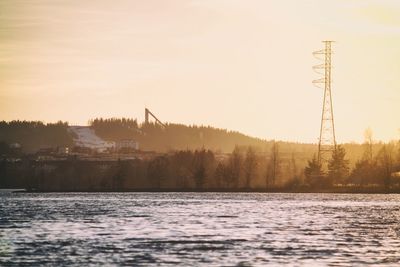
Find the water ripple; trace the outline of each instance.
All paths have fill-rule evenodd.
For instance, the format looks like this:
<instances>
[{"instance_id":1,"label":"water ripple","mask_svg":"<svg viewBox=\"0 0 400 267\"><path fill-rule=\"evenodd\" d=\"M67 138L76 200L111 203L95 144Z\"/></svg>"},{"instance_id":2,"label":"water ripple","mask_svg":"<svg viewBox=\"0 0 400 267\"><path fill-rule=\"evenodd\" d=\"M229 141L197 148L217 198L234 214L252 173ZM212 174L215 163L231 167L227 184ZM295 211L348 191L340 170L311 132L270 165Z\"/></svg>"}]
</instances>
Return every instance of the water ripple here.
<instances>
[{"instance_id":1,"label":"water ripple","mask_svg":"<svg viewBox=\"0 0 400 267\"><path fill-rule=\"evenodd\" d=\"M88 266L92 265L145 266L151 265L242 266L311 266L350 266L371 265L398 266L400 262L400 196L394 195L296 194L212 193L74 193L16 194L0 192L0 266L42 265L47 266Z\"/></svg>"}]
</instances>

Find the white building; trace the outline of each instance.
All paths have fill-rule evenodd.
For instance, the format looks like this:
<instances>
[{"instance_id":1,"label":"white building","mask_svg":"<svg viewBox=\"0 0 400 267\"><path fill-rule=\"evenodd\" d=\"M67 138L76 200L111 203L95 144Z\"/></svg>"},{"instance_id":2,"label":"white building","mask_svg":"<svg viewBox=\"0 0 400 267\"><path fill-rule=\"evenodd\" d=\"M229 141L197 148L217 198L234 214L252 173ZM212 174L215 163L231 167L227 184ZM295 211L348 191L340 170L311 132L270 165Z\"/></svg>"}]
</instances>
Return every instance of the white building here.
<instances>
[{"instance_id":1,"label":"white building","mask_svg":"<svg viewBox=\"0 0 400 267\"><path fill-rule=\"evenodd\" d=\"M139 148L139 143L136 141L132 139L124 139L120 140L115 143L115 147L117 150L126 149L131 149L138 150Z\"/></svg>"}]
</instances>

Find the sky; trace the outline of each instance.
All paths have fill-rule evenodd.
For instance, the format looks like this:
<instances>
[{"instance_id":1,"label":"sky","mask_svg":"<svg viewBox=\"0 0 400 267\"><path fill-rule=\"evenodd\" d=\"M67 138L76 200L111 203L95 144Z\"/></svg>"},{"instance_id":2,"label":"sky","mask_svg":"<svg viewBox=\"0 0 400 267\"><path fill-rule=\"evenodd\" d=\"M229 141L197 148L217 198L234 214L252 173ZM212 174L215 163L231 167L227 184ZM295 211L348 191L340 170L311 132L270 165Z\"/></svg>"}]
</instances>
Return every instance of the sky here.
<instances>
[{"instance_id":1,"label":"sky","mask_svg":"<svg viewBox=\"0 0 400 267\"><path fill-rule=\"evenodd\" d=\"M39 120L47 122L62 120L85 126L90 118L131 117L143 121L145 106L165 122L206 125L238 131L261 138L316 143L319 136L323 90L312 85L312 80L320 78L311 68L319 62L311 53L323 48L322 40L334 40L333 50L332 91L337 142L362 142L365 129L371 127L375 140L387 141L400 138L400 0L251 0L247 1L231 0L111 0L84 1L78 0L1 0L0 5L0 120Z\"/></svg>"}]
</instances>

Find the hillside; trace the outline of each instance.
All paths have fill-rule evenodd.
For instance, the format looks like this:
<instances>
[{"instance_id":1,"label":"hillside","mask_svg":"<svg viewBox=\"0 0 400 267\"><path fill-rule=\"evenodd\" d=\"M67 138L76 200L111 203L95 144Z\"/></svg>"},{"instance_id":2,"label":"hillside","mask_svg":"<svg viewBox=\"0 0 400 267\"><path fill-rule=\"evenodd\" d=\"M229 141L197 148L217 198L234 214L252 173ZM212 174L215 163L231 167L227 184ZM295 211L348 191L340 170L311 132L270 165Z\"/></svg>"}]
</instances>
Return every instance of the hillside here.
<instances>
[{"instance_id":1,"label":"hillside","mask_svg":"<svg viewBox=\"0 0 400 267\"><path fill-rule=\"evenodd\" d=\"M4 143L8 144L17 143L21 145L22 150L26 153L34 152L42 148L54 147L71 146L73 145L73 139L71 134L67 131L68 127L68 124L64 122L50 123L45 124L45 123L37 121L12 121L8 122L4 121L0 121L0 143Z\"/></svg>"},{"instance_id":2,"label":"hillside","mask_svg":"<svg viewBox=\"0 0 400 267\"><path fill-rule=\"evenodd\" d=\"M68 130L73 136L74 145L76 146L83 147L87 147L91 149L98 150L105 150L114 146L115 145L111 142L107 142L102 139L96 135L93 129L87 126L69 126Z\"/></svg>"},{"instance_id":3,"label":"hillside","mask_svg":"<svg viewBox=\"0 0 400 267\"><path fill-rule=\"evenodd\" d=\"M180 124L168 123L165 127L155 124L138 124L136 120L130 119L119 119L115 118L109 119L100 119L91 120L89 123L99 137L105 140L112 141L117 141L123 139L136 139L140 144L141 149L146 150L150 150L162 152L166 152L170 150L190 150L204 148L226 153L231 152L236 145L243 146L252 146L261 151L269 151L272 146L273 140L266 140L248 136L238 132L206 126L188 126ZM316 146L312 144L304 144L285 142L279 142L282 153L303 152L315 153Z\"/></svg>"},{"instance_id":4,"label":"hillside","mask_svg":"<svg viewBox=\"0 0 400 267\"><path fill-rule=\"evenodd\" d=\"M142 150L162 152L166 152L172 150L180 150L204 148L210 149L214 151L228 153L232 151L236 145L243 146L252 146L261 151L269 151L272 145L273 141L252 137L233 131L206 126L189 126L171 123L167 124L165 128L155 124L139 124L136 120L123 118L119 119L114 118L110 119L95 119L90 121L88 126L68 126L68 122L46 123L38 121L0 121L0 143L10 144L17 143L21 145L23 152L28 153L34 152L42 148L57 147L80 145L85 140L91 142L95 148L106 141L117 141L123 139L134 139L138 141ZM316 147L311 144L301 144L285 142L279 142L281 151L283 153L301 152L310 151L314 152Z\"/></svg>"},{"instance_id":5,"label":"hillside","mask_svg":"<svg viewBox=\"0 0 400 267\"><path fill-rule=\"evenodd\" d=\"M172 150L192 150L201 148L210 149L217 152L229 153L232 152L235 146L252 146L259 152L270 153L275 140L267 140L253 137L234 131L206 126L190 126L172 123L167 123L165 128L159 125L150 123L149 124L139 123L134 119L117 118L105 119L99 118L89 121L90 125L98 136L105 140L112 141L117 141L123 139L134 139L138 141L142 150L149 150L161 152L166 152ZM277 141L281 158L289 159L294 157L305 164L307 160L312 158L317 151L317 145L313 144L289 142ZM365 150L363 145L355 143L346 143L341 145L346 149L347 158L352 166L362 157ZM378 153L384 144L380 142L375 142L373 146L373 152L375 156Z\"/></svg>"},{"instance_id":6,"label":"hillside","mask_svg":"<svg viewBox=\"0 0 400 267\"><path fill-rule=\"evenodd\" d=\"M22 121L0 122L0 143L6 144L17 143L21 144L23 152L28 153L34 152L42 148L80 145L78 141L90 133L91 141L94 147L105 141L117 141L123 139L133 139L139 142L141 150L163 152L174 150L192 150L202 148L210 149L216 152L230 153L236 145L243 146L251 146L260 152L270 153L274 141L252 137L233 131L206 126L189 126L172 123L167 123L165 128L156 124L150 124L139 123L134 119L118 118L104 119L100 118L89 121L89 126L71 128L66 122L48 123L33 121ZM289 158L293 156L299 159L310 159L317 150L317 146L313 144L308 144L278 141L279 151L282 158ZM348 158L352 164L362 156L364 149L361 144L344 144ZM374 152L378 152L382 144L378 143L374 145ZM79 138L81 132L82 138Z\"/></svg>"}]
</instances>

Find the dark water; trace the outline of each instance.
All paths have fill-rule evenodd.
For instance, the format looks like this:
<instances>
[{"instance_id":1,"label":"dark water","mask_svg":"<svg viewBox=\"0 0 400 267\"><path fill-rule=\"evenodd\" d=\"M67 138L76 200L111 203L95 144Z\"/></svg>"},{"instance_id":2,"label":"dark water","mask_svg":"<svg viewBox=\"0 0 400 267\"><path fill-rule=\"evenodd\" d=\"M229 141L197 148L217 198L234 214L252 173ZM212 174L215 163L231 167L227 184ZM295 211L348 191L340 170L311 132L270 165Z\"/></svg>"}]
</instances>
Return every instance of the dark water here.
<instances>
[{"instance_id":1,"label":"dark water","mask_svg":"<svg viewBox=\"0 0 400 267\"><path fill-rule=\"evenodd\" d=\"M75 193L15 194L0 192L0 266L38 265L59 266L117 265L138 266L158 265L205 266L311 266L354 266L373 265L400 266L400 195L356 195L310 194L200 193Z\"/></svg>"}]
</instances>

